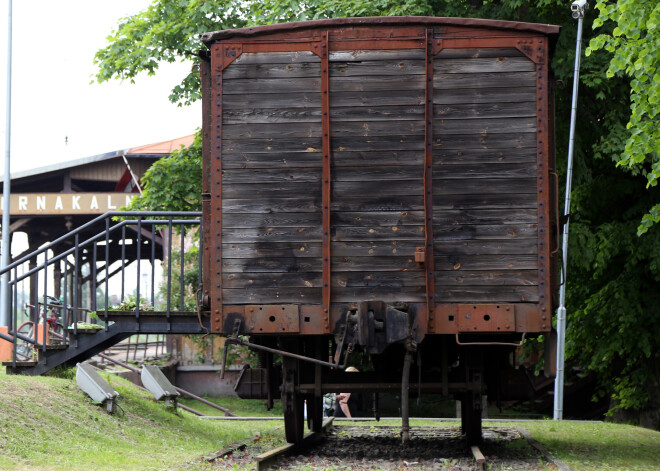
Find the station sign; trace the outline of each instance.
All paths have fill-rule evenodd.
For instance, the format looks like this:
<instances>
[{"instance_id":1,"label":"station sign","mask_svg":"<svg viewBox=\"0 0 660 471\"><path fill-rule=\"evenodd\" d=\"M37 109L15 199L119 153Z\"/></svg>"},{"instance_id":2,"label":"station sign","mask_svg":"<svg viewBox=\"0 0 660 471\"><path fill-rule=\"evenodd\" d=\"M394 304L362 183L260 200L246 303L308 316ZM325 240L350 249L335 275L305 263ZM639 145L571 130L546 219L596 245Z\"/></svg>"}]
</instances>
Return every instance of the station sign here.
<instances>
[{"instance_id":1,"label":"station sign","mask_svg":"<svg viewBox=\"0 0 660 471\"><path fill-rule=\"evenodd\" d=\"M86 214L101 214L111 211L119 210L123 207L130 204L135 194L129 193L31 193L27 194L10 194L10 212L11 216L28 215L33 216L63 214L67 215ZM2 212L4 198L0 198L0 215Z\"/></svg>"}]
</instances>

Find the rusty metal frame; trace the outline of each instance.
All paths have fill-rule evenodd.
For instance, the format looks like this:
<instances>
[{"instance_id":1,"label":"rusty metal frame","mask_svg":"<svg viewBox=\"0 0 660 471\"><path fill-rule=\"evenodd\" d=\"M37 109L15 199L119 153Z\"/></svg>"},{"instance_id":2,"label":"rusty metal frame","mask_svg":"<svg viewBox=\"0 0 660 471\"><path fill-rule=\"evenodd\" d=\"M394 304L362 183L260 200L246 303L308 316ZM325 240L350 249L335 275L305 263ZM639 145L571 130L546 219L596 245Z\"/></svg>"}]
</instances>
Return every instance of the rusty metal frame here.
<instances>
[{"instance_id":1,"label":"rusty metal frame","mask_svg":"<svg viewBox=\"0 0 660 471\"><path fill-rule=\"evenodd\" d=\"M212 281L211 267L213 263L208 263L211 259L211 245L210 192L210 170L205 168L203 172L202 181L202 241L203 259L208 262L202 264L203 273L202 278L203 293L202 294L202 304L204 308L210 309L210 288ZM203 133L202 146L203 164L205 167L210 163L211 155L211 119L210 110L211 108L210 99L202 99L202 135ZM211 67L210 58L207 57L200 62L200 76L203 96L210 98L212 92Z\"/></svg>"},{"instance_id":2,"label":"rusty metal frame","mask_svg":"<svg viewBox=\"0 0 660 471\"><path fill-rule=\"evenodd\" d=\"M424 265L426 285L426 300L428 316L427 321L429 330L433 330L434 326L435 300L435 284L433 224L433 107L434 87L433 83L434 67L434 36L433 29L429 28L426 32L426 71L425 94L425 152L423 178L425 233L425 261Z\"/></svg>"},{"instance_id":3,"label":"rusty metal frame","mask_svg":"<svg viewBox=\"0 0 660 471\"><path fill-rule=\"evenodd\" d=\"M321 61L321 90L322 132L322 151L323 155L322 178L322 301L324 333L329 333L329 322L331 299L331 240L330 236L331 226L330 210L331 200L331 156L330 133L330 104L329 65L329 43L327 30L321 36L320 53Z\"/></svg>"},{"instance_id":4,"label":"rusty metal frame","mask_svg":"<svg viewBox=\"0 0 660 471\"><path fill-rule=\"evenodd\" d=\"M533 43L525 46L530 47L536 56L537 108L537 167L538 221L538 275L540 326L540 331L549 331L552 326L551 320L552 298L551 292L552 284L550 277L553 271L549 266L552 260L551 249L551 233L549 229L551 222L551 212L554 206L551 201L550 176L551 155L552 149L549 120L553 118L549 116L550 108L549 100L550 88L549 81L548 46L546 38L541 37L535 39Z\"/></svg>"},{"instance_id":5,"label":"rusty metal frame","mask_svg":"<svg viewBox=\"0 0 660 471\"><path fill-rule=\"evenodd\" d=\"M211 143L211 150L209 156L209 173L208 202L210 223L208 228L209 238L205 246L210 252L207 260L212 260L212 265L215 269L215 275L211 274L209 284L206 288L209 292L211 311L211 331L217 333L222 332L222 199L222 79L222 73L225 67L225 56L228 45L214 45L211 50L211 63L217 65L211 72L210 107L209 113L210 117L210 126L209 135ZM215 232L210 232L213 227Z\"/></svg>"},{"instance_id":6,"label":"rusty metal frame","mask_svg":"<svg viewBox=\"0 0 660 471\"><path fill-rule=\"evenodd\" d=\"M433 40L433 55L438 54L442 49L481 48L497 48L508 47L515 48L535 63L536 73L537 121L537 194L538 204L537 208L538 232L538 277L539 301L532 311L526 307L520 317L525 327L530 332L549 331L551 327L552 280L551 257L551 232L546 227L551 222L551 212L553 207L549 183L551 168L552 137L550 133L551 123L549 96L549 43L546 37L532 36L522 37L512 37L441 38ZM438 315L439 321L432 325L429 318L429 332L458 332L458 326L447 322L443 315Z\"/></svg>"},{"instance_id":7,"label":"rusty metal frame","mask_svg":"<svg viewBox=\"0 0 660 471\"><path fill-rule=\"evenodd\" d=\"M456 318L457 330L458 333L465 332L494 332L499 333L516 331L516 313L515 306L511 304L477 304L473 305L459 304L457 310Z\"/></svg>"},{"instance_id":8,"label":"rusty metal frame","mask_svg":"<svg viewBox=\"0 0 660 471\"><path fill-rule=\"evenodd\" d=\"M201 35L202 41L208 44L214 41L233 38L257 37L261 35L289 34L299 32L305 33L310 30L322 28L326 30L333 27L363 27L388 25L392 27L413 26L417 25L425 28L429 26L435 27L440 26L468 28L477 28L498 31L508 31L519 36L524 33L558 35L560 30L560 26L520 22L468 18L419 17L378 17L340 18L294 22L227 30L205 33Z\"/></svg>"}]
</instances>

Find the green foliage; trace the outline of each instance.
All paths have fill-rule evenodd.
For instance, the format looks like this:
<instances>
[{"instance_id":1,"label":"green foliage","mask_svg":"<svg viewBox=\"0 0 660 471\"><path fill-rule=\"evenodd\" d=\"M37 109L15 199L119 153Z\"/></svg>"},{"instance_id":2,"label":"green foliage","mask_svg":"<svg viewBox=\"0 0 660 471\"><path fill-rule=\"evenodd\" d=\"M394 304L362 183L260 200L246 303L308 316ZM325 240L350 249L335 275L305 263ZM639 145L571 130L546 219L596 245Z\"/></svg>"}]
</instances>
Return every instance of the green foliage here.
<instances>
[{"instance_id":1,"label":"green foliage","mask_svg":"<svg viewBox=\"0 0 660 471\"><path fill-rule=\"evenodd\" d=\"M660 111L660 3L654 0L618 0L614 2L599 0L596 5L599 15L594 22L594 28L602 27L605 31L592 39L586 51L587 56L596 51L607 50L611 58L606 73L606 77L625 76L630 78L630 104L625 146L622 152L616 156L618 165L628 168L634 174L645 175L647 188L656 186L660 177L660 128L657 117ZM655 205L649 214L645 215L638 229L639 234L645 234L653 223L660 221L660 205Z\"/></svg>"},{"instance_id":2,"label":"green foliage","mask_svg":"<svg viewBox=\"0 0 660 471\"><path fill-rule=\"evenodd\" d=\"M240 27L245 25L241 2L196 0L157 0L141 13L120 20L117 30L107 37L109 45L95 53L94 63L100 67L95 77L99 83L115 78L132 82L137 75L144 72L153 76L162 62L173 62L195 58L202 47L198 33L214 30ZM198 71L193 70L173 89L169 100L181 104L188 104L200 98L200 84Z\"/></svg>"},{"instance_id":3,"label":"green foliage","mask_svg":"<svg viewBox=\"0 0 660 471\"><path fill-rule=\"evenodd\" d=\"M623 176L604 162L593 161L594 171L597 176L581 184L574 195L578 214L571 226L568 275L568 306L572 306L568 327L568 354L582 365L599 373L599 377L609 385L602 391L611 393L618 409L643 409L658 386L653 367L660 362L660 341L657 335L660 330L660 318L655 314L660 297L657 287L660 280L660 227L654 225L642 239L637 236L637 224L650 202L660 198L660 191L656 188L644 192L641 176Z\"/></svg>"},{"instance_id":4,"label":"green foliage","mask_svg":"<svg viewBox=\"0 0 660 471\"><path fill-rule=\"evenodd\" d=\"M143 185L143 194L133 199L129 208L130 210L161 211L201 211L202 164L201 159L201 133L197 132L192 146L173 151L169 157L158 160L148 169L141 180Z\"/></svg>"},{"instance_id":5,"label":"green foliage","mask_svg":"<svg viewBox=\"0 0 660 471\"><path fill-rule=\"evenodd\" d=\"M128 296L117 305L109 307L108 310L117 311L134 311L138 306L138 301L135 294ZM141 297L139 301L139 306L141 311L154 311L154 306L149 304L146 299Z\"/></svg>"}]
</instances>

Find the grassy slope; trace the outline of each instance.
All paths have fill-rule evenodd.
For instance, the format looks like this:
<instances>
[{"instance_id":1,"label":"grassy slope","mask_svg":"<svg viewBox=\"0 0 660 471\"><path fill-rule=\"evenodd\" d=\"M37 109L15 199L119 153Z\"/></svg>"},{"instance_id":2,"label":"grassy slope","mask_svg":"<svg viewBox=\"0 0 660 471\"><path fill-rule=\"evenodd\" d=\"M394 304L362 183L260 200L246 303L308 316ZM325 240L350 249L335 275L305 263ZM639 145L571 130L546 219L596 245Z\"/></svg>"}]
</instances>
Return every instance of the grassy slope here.
<instances>
[{"instance_id":1,"label":"grassy slope","mask_svg":"<svg viewBox=\"0 0 660 471\"><path fill-rule=\"evenodd\" d=\"M264 400L244 400L236 397L228 398L205 398L208 400L228 409L237 416L246 417L283 417L282 405L280 401L276 401L273 408L269 411L266 408ZM223 412L192 399L186 398L182 398L179 402L207 415L214 416L222 416Z\"/></svg>"},{"instance_id":2,"label":"grassy slope","mask_svg":"<svg viewBox=\"0 0 660 471\"><path fill-rule=\"evenodd\" d=\"M176 415L148 399L149 395L136 389L126 381L115 377L108 379L121 396L120 403L126 413L110 416L100 407L93 404L77 387L74 380L42 377L7 376L0 372L0 469L47 470L157 470L177 468L183 464L198 461L200 457L265 430L281 425L279 421L257 422L229 422L199 419L183 411ZM536 421L505 424L524 427L557 457L567 463L574 470L620 470L647 471L660 469L660 432L620 424ZM235 400L217 400L240 415L266 414L261 405L248 401L237 404ZM439 426L459 424L420 421L413 419L412 425L432 424ZM485 426L499 426L505 423L486 423ZM273 416L281 414L281 409L272 411ZM190 469L206 469L194 464ZM206 412L215 414L215 410L209 408ZM201 409L202 405L190 404ZM274 435L281 436L281 429Z\"/></svg>"},{"instance_id":3,"label":"grassy slope","mask_svg":"<svg viewBox=\"0 0 660 471\"><path fill-rule=\"evenodd\" d=\"M74 380L44 377L8 376L0 372L0 469L89 470L155 470L170 469L220 449L225 445L253 436L256 432L277 426L278 422L234 422L229 427L226 422L201 420L183 410L177 415L164 409L164 405L149 401L150 395L138 390L122 378L110 377L109 382L121 395L119 403L125 412L109 416L102 407L92 403L77 386Z\"/></svg>"}]
</instances>

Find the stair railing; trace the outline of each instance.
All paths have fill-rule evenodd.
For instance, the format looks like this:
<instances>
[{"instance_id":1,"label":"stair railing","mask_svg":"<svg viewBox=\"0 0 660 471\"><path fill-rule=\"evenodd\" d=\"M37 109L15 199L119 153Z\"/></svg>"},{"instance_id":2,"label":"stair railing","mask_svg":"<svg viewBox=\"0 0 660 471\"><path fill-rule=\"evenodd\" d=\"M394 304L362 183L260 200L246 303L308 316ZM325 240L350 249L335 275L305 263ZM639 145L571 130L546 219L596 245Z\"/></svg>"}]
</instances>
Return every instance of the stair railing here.
<instances>
[{"instance_id":1,"label":"stair railing","mask_svg":"<svg viewBox=\"0 0 660 471\"><path fill-rule=\"evenodd\" d=\"M133 211L117 211L106 213L11 263L0 274L9 273L9 286L7 303L10 315L8 335L0 333L0 338L13 343L13 367L16 367L18 343L24 342L33 348L46 351L50 338L64 337L65 344L77 344L79 322L87 316L86 312L96 312L100 320L102 314L106 331L108 326L110 279L121 273L120 301L124 302L127 293L126 283L134 280L126 280L126 259L137 261L135 281L135 305L127 304L123 310L134 311L137 323L145 307L141 299L148 300L149 293L152 307L156 301L155 272L155 263L157 259L168 262L163 274L167 284L167 292L163 310L168 323L172 311L184 311L186 288L186 229L198 227L199 255L202 255L201 238L201 212ZM30 299L36 300L29 306L32 311L29 318L33 323L30 336L20 332L18 321L19 307L19 284L31 279ZM172 273L173 269L172 244L176 235L179 239L178 306L173 306ZM62 294L58 301L48 301L49 273L59 273L60 285L55 291ZM141 292L142 261L149 260L149 267L151 271L150 284ZM82 306L82 288L85 283L89 283L90 305L87 309ZM96 289L104 285L104 305L102 311L97 310ZM49 328L57 328L57 310L61 315L63 333L48 335ZM200 257L197 263L197 284L201 287L202 265ZM38 301L40 276L43 281L43 303ZM30 263L30 268L19 275L18 268L26 263ZM89 273L84 277L82 266L86 263L90 265ZM40 320L40 304L43 308L43 315ZM48 318L49 309L55 314ZM105 263L99 271L98 263ZM110 267L120 261L119 267ZM89 236L100 228L101 232ZM60 271L64 263L64 274ZM99 281L99 273L104 278ZM38 326L41 321L41 334Z\"/></svg>"}]
</instances>

